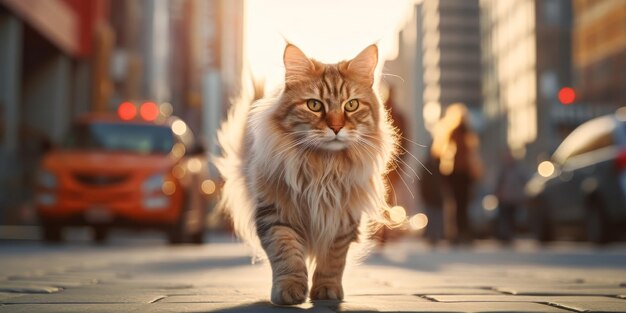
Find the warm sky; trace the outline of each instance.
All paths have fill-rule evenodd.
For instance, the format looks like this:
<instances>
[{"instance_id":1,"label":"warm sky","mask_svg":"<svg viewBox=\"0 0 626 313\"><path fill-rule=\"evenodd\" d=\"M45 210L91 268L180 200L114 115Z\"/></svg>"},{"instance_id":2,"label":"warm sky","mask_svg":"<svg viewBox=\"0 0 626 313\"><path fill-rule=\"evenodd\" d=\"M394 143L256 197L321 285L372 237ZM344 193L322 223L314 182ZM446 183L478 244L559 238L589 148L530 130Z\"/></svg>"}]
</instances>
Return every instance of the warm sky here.
<instances>
[{"instance_id":1,"label":"warm sky","mask_svg":"<svg viewBox=\"0 0 626 313\"><path fill-rule=\"evenodd\" d=\"M255 77L265 79L270 84L279 82L283 74L282 56L285 43L285 39L301 48L307 55L323 62L335 62L353 57L370 44L378 42L381 59L393 59L397 55L397 33L412 12L412 5L416 0L246 0L246 52L249 63Z\"/></svg>"}]
</instances>

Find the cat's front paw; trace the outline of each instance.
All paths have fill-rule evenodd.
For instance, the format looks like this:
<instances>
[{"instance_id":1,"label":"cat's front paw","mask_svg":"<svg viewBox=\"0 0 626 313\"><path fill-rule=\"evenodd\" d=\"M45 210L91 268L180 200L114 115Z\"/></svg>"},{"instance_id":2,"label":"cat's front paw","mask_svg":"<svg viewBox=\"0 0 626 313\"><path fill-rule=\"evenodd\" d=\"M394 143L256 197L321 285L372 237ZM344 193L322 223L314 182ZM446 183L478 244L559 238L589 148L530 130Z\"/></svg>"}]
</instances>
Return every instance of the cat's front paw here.
<instances>
[{"instance_id":1,"label":"cat's front paw","mask_svg":"<svg viewBox=\"0 0 626 313\"><path fill-rule=\"evenodd\" d=\"M274 282L272 287L271 298L271 302L278 305L293 305L302 303L306 300L308 287L307 285L307 281L302 282L297 280L281 280L283 281Z\"/></svg>"},{"instance_id":2,"label":"cat's front paw","mask_svg":"<svg viewBox=\"0 0 626 313\"><path fill-rule=\"evenodd\" d=\"M310 296L311 300L342 300L344 296L343 289L341 285L320 285L318 286L313 286L311 290Z\"/></svg>"}]
</instances>

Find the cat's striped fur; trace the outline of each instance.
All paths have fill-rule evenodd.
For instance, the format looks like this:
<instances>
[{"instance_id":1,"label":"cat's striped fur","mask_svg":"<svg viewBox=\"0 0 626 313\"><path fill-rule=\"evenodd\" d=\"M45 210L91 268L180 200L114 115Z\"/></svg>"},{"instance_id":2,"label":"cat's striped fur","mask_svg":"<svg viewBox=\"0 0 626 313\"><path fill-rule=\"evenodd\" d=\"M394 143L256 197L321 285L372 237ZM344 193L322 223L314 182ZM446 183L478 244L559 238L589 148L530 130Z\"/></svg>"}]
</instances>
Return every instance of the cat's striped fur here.
<instances>
[{"instance_id":1,"label":"cat's striped fur","mask_svg":"<svg viewBox=\"0 0 626 313\"><path fill-rule=\"evenodd\" d=\"M359 227L364 212L366 218L378 220L387 206L385 202L386 189L383 177L394 154L395 133L375 90L375 70L378 60L377 46L370 46L353 59L335 64L324 64L308 58L295 46L287 45L284 55L286 73L284 88L273 96L258 100L249 107L245 102L235 105L218 135L224 154L215 161L225 180L221 204L232 216L237 233L253 244L259 242L270 261L273 273L272 302L279 304L297 304L306 300L308 288L308 267L313 271L310 299L343 299L343 291L341 281L349 246L359 238ZM312 111L307 104L312 98L324 104L320 112ZM351 99L358 99L358 109L349 112L344 106Z\"/></svg>"}]
</instances>

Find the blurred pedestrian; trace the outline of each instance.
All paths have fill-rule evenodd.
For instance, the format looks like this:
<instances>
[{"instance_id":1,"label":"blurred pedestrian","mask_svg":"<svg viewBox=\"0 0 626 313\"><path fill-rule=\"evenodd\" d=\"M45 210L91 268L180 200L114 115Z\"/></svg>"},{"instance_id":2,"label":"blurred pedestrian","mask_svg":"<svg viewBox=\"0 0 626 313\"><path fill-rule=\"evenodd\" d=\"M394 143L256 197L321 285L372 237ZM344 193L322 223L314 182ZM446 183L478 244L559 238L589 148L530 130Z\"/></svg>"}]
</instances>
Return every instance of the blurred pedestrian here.
<instances>
[{"instance_id":1,"label":"blurred pedestrian","mask_svg":"<svg viewBox=\"0 0 626 313\"><path fill-rule=\"evenodd\" d=\"M433 156L439 159L439 170L443 177L443 181L450 193L450 199L454 206L453 230L449 232L453 243L462 243L471 242L473 237L469 223L468 207L471 197L472 186L482 175L483 170L482 163L478 155L479 139L469 125L469 113L467 107L459 102L451 105L446 109L445 114L435 127L431 152Z\"/></svg>"},{"instance_id":2,"label":"blurred pedestrian","mask_svg":"<svg viewBox=\"0 0 626 313\"><path fill-rule=\"evenodd\" d=\"M515 232L515 221L516 211L524 200L524 194L523 189L527 179L525 172L512 154L510 150L507 150L504 155L501 169L497 179L496 190L496 196L498 200L498 211L496 219L496 237L505 244L509 244L513 240Z\"/></svg>"},{"instance_id":3,"label":"blurred pedestrian","mask_svg":"<svg viewBox=\"0 0 626 313\"><path fill-rule=\"evenodd\" d=\"M439 160L430 153L423 166L424 170L420 176L419 187L420 194L425 212L428 218L428 223L425 232L426 239L433 245L444 238L443 212L444 202L444 188L439 168Z\"/></svg>"}]
</instances>

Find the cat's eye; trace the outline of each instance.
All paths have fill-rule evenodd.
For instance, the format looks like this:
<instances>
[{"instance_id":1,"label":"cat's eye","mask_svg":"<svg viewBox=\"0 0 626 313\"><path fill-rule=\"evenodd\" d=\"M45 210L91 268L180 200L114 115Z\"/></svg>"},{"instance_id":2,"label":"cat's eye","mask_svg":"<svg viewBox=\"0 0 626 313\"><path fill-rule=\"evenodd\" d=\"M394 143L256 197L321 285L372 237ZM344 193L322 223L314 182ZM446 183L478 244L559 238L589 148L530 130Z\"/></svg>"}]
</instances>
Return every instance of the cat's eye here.
<instances>
[{"instance_id":1,"label":"cat's eye","mask_svg":"<svg viewBox=\"0 0 626 313\"><path fill-rule=\"evenodd\" d=\"M323 107L322 103L318 100L313 99L309 99L308 101L307 99L307 105L308 109L314 112L319 112L321 111Z\"/></svg>"},{"instance_id":2,"label":"cat's eye","mask_svg":"<svg viewBox=\"0 0 626 313\"><path fill-rule=\"evenodd\" d=\"M356 111L358 109L359 105L359 101L356 99L351 99L353 100L349 100L345 105L345 111L350 112Z\"/></svg>"}]
</instances>

